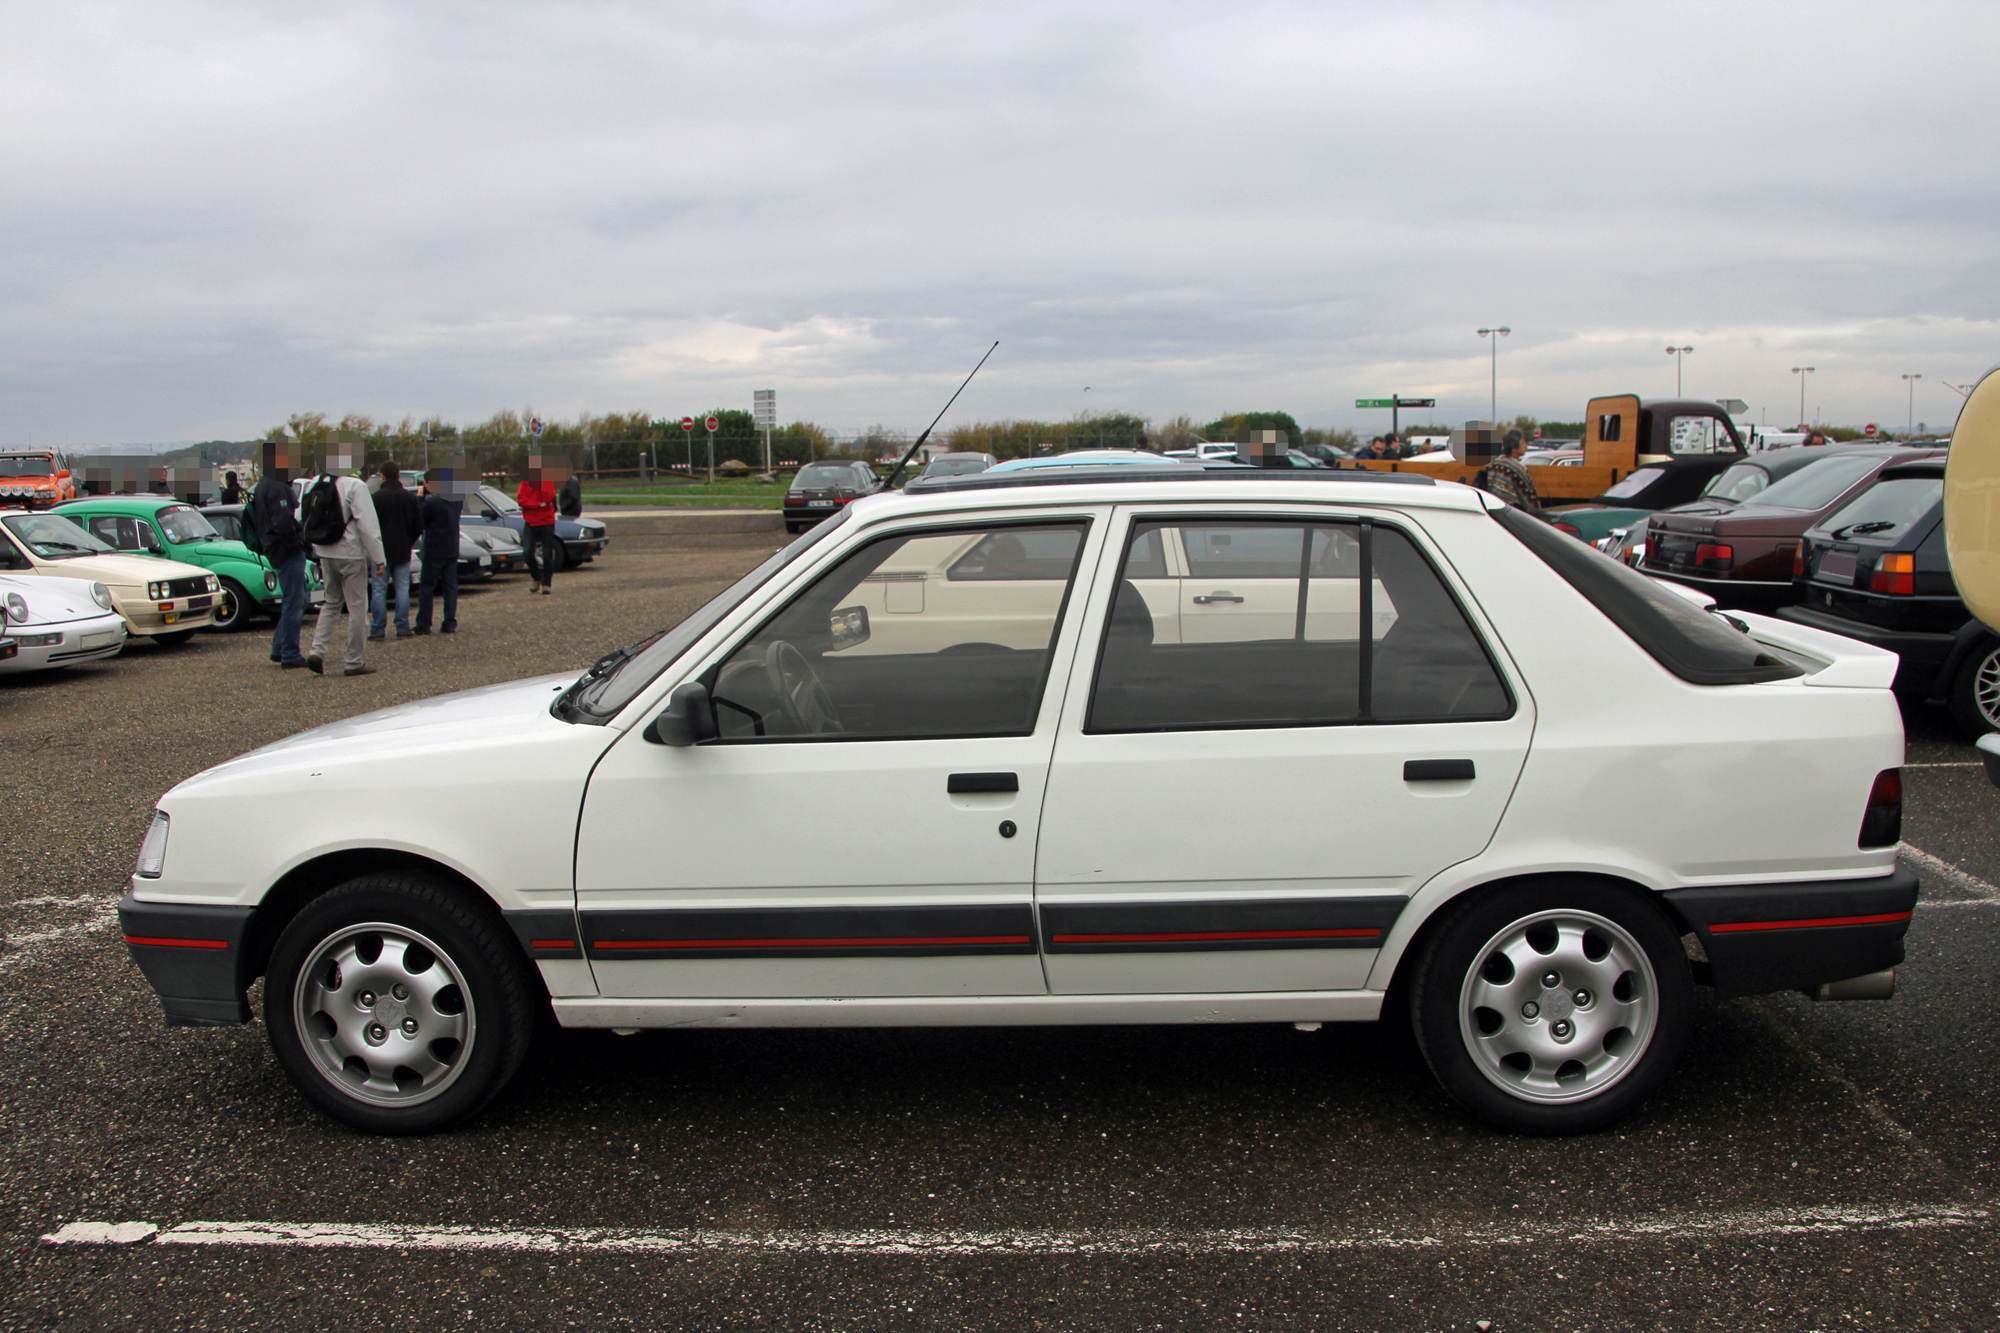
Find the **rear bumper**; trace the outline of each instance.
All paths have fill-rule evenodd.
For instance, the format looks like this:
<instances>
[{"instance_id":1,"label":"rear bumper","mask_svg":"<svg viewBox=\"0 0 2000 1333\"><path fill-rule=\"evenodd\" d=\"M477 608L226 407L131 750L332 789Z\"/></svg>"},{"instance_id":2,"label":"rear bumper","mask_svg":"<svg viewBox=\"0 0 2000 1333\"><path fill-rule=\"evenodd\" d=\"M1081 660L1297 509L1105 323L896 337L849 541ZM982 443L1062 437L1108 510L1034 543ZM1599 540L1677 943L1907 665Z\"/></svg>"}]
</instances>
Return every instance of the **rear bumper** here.
<instances>
[{"instance_id":1,"label":"rear bumper","mask_svg":"<svg viewBox=\"0 0 2000 1333\"><path fill-rule=\"evenodd\" d=\"M160 997L168 1026L222 1026L246 1023L252 1016L243 995L249 980L245 947L254 908L144 903L128 892L119 907L120 926L132 957Z\"/></svg>"},{"instance_id":2,"label":"rear bumper","mask_svg":"<svg viewBox=\"0 0 2000 1333\"><path fill-rule=\"evenodd\" d=\"M1697 887L1666 891L1662 895L1684 925L1698 936L1708 959L1709 980L1719 998L1814 987L1892 968L1904 959L1904 942L1919 888L1916 875L1900 865L1891 875L1869 879Z\"/></svg>"}]
</instances>

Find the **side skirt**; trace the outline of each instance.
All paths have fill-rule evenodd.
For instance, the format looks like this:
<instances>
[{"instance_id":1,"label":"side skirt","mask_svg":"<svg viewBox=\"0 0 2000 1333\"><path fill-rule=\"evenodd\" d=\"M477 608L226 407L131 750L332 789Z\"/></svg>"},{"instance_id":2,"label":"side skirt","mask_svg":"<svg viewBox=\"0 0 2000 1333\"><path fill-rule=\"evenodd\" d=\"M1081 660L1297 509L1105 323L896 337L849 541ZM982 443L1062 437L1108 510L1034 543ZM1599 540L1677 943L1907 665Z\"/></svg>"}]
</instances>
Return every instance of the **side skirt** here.
<instances>
[{"instance_id":1,"label":"side skirt","mask_svg":"<svg viewBox=\"0 0 2000 1333\"><path fill-rule=\"evenodd\" d=\"M1251 1023L1375 1021L1380 1015L1383 991L1287 992L1196 995L1142 995L979 997L899 997L840 999L634 999L558 998L552 1002L561 1026L576 1028L675 1028L1000 1026Z\"/></svg>"}]
</instances>

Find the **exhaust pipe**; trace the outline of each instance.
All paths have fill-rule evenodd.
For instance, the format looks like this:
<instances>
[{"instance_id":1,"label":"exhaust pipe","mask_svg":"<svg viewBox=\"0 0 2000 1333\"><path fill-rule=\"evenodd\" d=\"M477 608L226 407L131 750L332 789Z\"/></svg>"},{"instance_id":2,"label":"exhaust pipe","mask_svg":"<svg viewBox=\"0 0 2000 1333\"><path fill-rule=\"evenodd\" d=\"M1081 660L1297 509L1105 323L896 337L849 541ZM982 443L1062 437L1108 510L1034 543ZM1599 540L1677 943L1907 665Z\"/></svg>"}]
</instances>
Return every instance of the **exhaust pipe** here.
<instances>
[{"instance_id":1,"label":"exhaust pipe","mask_svg":"<svg viewBox=\"0 0 2000 1333\"><path fill-rule=\"evenodd\" d=\"M1892 998L1895 988L1895 970L1893 968L1839 981L1821 984L1805 991L1813 1000L1821 1002L1838 1001L1886 1000Z\"/></svg>"}]
</instances>

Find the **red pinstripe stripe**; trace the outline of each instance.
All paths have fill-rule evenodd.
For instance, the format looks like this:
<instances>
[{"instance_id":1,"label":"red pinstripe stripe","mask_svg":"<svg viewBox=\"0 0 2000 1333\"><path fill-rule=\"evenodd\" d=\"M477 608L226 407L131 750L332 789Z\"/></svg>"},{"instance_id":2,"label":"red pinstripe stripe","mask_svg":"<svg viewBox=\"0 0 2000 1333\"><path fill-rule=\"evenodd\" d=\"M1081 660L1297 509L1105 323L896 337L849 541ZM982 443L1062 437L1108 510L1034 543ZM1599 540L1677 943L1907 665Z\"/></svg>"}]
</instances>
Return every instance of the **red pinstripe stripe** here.
<instances>
[{"instance_id":1,"label":"red pinstripe stripe","mask_svg":"<svg viewBox=\"0 0 2000 1333\"><path fill-rule=\"evenodd\" d=\"M1721 924L1711 925L1710 930L1714 933L1724 933L1888 923L1910 920L1912 916L1911 910L1902 912L1836 917Z\"/></svg>"},{"instance_id":2,"label":"red pinstripe stripe","mask_svg":"<svg viewBox=\"0 0 2000 1333\"><path fill-rule=\"evenodd\" d=\"M1000 935L992 936L812 938L653 940L594 941L592 946L598 950L648 950L746 948L812 948L1026 944L1032 942L1028 935Z\"/></svg>"},{"instance_id":3,"label":"red pinstripe stripe","mask_svg":"<svg viewBox=\"0 0 2000 1333\"><path fill-rule=\"evenodd\" d=\"M1051 937L1053 943L1171 942L1188 941L1220 941L1307 938L1365 938L1381 936L1381 930L1374 928L1329 929L1258 931L1184 932L1089 934L1056 934Z\"/></svg>"},{"instance_id":4,"label":"red pinstripe stripe","mask_svg":"<svg viewBox=\"0 0 2000 1333\"><path fill-rule=\"evenodd\" d=\"M576 941L572 939L535 939L530 942L533 949L572 949L576 947Z\"/></svg>"},{"instance_id":5,"label":"red pinstripe stripe","mask_svg":"<svg viewBox=\"0 0 2000 1333\"><path fill-rule=\"evenodd\" d=\"M216 940L152 937L125 935L127 944L170 947L209 949L225 949L229 947L226 941Z\"/></svg>"}]
</instances>

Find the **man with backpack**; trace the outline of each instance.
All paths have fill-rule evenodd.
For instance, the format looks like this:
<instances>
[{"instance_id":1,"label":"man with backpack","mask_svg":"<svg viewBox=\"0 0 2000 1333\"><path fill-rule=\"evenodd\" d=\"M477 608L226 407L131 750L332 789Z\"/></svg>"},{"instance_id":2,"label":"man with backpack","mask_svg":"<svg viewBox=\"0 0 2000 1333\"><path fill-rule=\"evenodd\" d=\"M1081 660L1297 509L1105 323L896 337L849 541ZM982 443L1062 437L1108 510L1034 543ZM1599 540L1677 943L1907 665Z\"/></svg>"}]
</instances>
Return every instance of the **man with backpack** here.
<instances>
[{"instance_id":1,"label":"man with backpack","mask_svg":"<svg viewBox=\"0 0 2000 1333\"><path fill-rule=\"evenodd\" d=\"M288 443L279 437L265 442L262 447L262 468L242 530L256 540L258 553L271 565L279 581L281 601L271 645L270 659L286 670L308 665L299 645L303 614L307 600L307 561L300 528L294 513L290 481L293 460Z\"/></svg>"},{"instance_id":2,"label":"man with backpack","mask_svg":"<svg viewBox=\"0 0 2000 1333\"><path fill-rule=\"evenodd\" d=\"M306 666L316 674L324 674L324 661L344 607L349 620L344 670L346 676L372 674L374 669L363 664L371 574L379 576L386 571L385 553L373 500L363 482L350 474L354 464L351 452L329 452L325 469L306 490L296 514L305 540L319 564L324 596ZM332 445L331 450L348 450L352 446Z\"/></svg>"}]
</instances>

